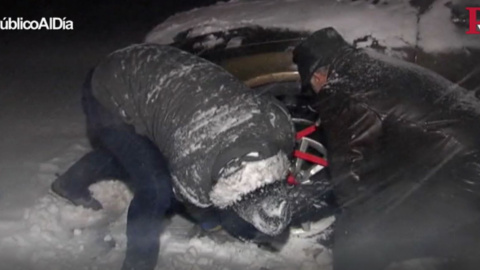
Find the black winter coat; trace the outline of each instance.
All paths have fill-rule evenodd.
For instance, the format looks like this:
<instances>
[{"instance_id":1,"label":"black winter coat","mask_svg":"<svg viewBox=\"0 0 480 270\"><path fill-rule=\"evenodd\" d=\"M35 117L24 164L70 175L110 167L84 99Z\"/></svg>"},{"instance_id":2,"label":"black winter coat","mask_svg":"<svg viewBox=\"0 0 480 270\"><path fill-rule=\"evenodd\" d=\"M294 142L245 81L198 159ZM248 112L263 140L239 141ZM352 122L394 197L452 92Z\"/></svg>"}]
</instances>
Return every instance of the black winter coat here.
<instances>
[{"instance_id":1,"label":"black winter coat","mask_svg":"<svg viewBox=\"0 0 480 270\"><path fill-rule=\"evenodd\" d=\"M460 263L451 269L479 269L478 259L480 243L480 144L480 102L473 93L421 67L384 56L371 51L346 48L336 55L330 69L327 84L318 95L315 107L319 112L326 135L331 176L336 196L345 211L339 217L335 234L334 270L352 269L369 270L382 269L390 263L417 258L441 258Z\"/></svg>"},{"instance_id":2,"label":"black winter coat","mask_svg":"<svg viewBox=\"0 0 480 270\"><path fill-rule=\"evenodd\" d=\"M237 79L220 67L203 59L171 47L152 44L138 44L113 52L97 66L94 72L92 82L93 95L105 108L122 118L124 122L133 125L137 133L148 137L168 159L176 193L182 199L201 207L206 207L212 205L223 208L240 200L240 196L268 183L284 179L288 166L287 155L292 151L294 142L293 127L288 114L271 96L258 96ZM262 160L277 155L276 164L265 168L263 175L257 173L258 182L245 184L249 190L230 188L236 194L218 194L214 192L222 170L230 161L244 157L250 153L257 153L252 159ZM282 172L272 170L279 167Z\"/></svg>"}]
</instances>

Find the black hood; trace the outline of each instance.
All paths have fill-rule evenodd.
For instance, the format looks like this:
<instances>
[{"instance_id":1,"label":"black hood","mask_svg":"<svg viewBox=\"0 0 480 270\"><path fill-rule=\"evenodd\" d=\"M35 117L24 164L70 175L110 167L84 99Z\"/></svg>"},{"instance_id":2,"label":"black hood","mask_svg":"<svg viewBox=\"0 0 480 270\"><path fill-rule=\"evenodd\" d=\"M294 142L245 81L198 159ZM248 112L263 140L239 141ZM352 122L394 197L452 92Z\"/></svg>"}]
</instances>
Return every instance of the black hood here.
<instances>
[{"instance_id":1,"label":"black hood","mask_svg":"<svg viewBox=\"0 0 480 270\"><path fill-rule=\"evenodd\" d=\"M308 86L311 77L314 71L320 67L330 65L341 52L348 48L352 48L334 28L328 27L329 28L324 28L315 32L304 40L298 45L295 48L293 52L293 62L298 66L298 70L302 81L302 87Z\"/></svg>"},{"instance_id":2,"label":"black hood","mask_svg":"<svg viewBox=\"0 0 480 270\"><path fill-rule=\"evenodd\" d=\"M291 218L291 209L286 190L286 175L290 164L287 155L280 151L274 152L265 145L255 144L252 143L250 148L247 144L245 149L233 148L227 151L229 155L233 153L234 158L222 166L214 180L214 184L210 193L210 197L214 206L218 208L225 208L230 207L242 218L263 233L271 236L280 234L289 225ZM218 161L224 160L222 156ZM251 153L245 153L247 149Z\"/></svg>"},{"instance_id":3,"label":"black hood","mask_svg":"<svg viewBox=\"0 0 480 270\"><path fill-rule=\"evenodd\" d=\"M267 235L272 236L278 235L284 231L286 227L290 224L292 215L291 203L288 197L287 190L287 185L286 181L277 181L277 182L267 185L252 192L243 197L242 200L232 205L232 209L242 218L251 224L261 232Z\"/></svg>"}]
</instances>

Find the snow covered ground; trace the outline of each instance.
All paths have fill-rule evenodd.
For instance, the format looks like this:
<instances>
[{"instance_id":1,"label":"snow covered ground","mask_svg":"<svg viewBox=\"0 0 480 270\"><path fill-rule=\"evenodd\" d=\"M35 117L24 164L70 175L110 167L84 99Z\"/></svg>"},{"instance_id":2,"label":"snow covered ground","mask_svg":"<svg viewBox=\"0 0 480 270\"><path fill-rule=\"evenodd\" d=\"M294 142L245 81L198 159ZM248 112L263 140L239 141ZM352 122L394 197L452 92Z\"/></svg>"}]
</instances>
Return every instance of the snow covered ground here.
<instances>
[{"instance_id":1,"label":"snow covered ground","mask_svg":"<svg viewBox=\"0 0 480 270\"><path fill-rule=\"evenodd\" d=\"M133 194L119 181L110 180L92 186L91 190L96 198L102 203L104 210L96 211L74 206L45 190L37 194L34 205L23 210L23 216L13 220L2 219L0 230L2 234L0 241L0 260L11 269L120 269L123 260L126 244L125 230L126 226L126 211ZM189 233L194 225L180 217L174 217L167 226L161 240L160 262L156 269L173 269L177 270L190 269L286 269L330 269L331 256L330 251L316 243L316 238L307 233L292 235L286 246L277 254L258 248L257 245L232 241L220 243L207 237L197 238L189 238ZM61 154L39 165L33 179L40 184L50 184L55 172L62 171L90 149L83 138L72 139L71 144ZM317 232L328 226L334 220L328 219L314 225L310 232Z\"/></svg>"},{"instance_id":2,"label":"snow covered ground","mask_svg":"<svg viewBox=\"0 0 480 270\"><path fill-rule=\"evenodd\" d=\"M123 185L114 181L104 182L91 187L94 194L104 205L104 210L97 212L73 206L49 193L49 186L57 173L61 173L90 149L86 140L78 90L87 71L100 57L113 50L142 39L138 33L126 33L122 29L108 37L65 37L65 33L56 33L46 37L42 35L15 36L0 44L1 57L0 76L0 251L1 269L119 269L123 259L125 246L125 214L131 195ZM252 24L308 30L314 30L327 26L334 26L351 41L370 33L385 46L396 47L415 44L431 51L459 49L466 45L480 48L479 36L468 36L448 22L448 11L439 0L417 21L419 12L404 1L381 1L377 6L361 1L278 0L274 1L233 1L176 15L158 26L150 34L146 40L167 43L179 32L195 26L194 34ZM174 218L162 236L159 269L330 269L331 253L315 243L315 237L293 235L284 249L277 254L260 249L253 245L237 242L218 243L208 238L189 238L185 235L193 225L180 218ZM323 223L313 230L321 230Z\"/></svg>"}]
</instances>

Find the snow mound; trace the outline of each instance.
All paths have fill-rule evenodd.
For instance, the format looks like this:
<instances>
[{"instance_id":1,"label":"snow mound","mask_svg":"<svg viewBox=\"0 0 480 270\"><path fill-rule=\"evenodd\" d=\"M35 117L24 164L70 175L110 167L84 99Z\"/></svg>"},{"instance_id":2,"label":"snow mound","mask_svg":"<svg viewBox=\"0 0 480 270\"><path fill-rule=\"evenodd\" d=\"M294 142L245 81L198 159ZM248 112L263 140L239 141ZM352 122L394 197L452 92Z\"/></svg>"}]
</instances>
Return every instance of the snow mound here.
<instances>
[{"instance_id":1,"label":"snow mound","mask_svg":"<svg viewBox=\"0 0 480 270\"><path fill-rule=\"evenodd\" d=\"M49 194L40 199L37 205L26 211L19 232L0 240L1 259L8 265L10 260L17 267L21 261L24 269L92 269L120 269L124 256L126 241L125 233L126 225L126 210L132 195L124 185L117 181L109 181L96 184L90 189L105 208L99 212L74 206L56 196ZM292 234L285 246L276 253L259 248L255 244L236 241L219 243L208 237L189 237L188 233L194 225L180 217L174 217L161 236L161 249L157 270L210 269L216 270L265 269L287 270L291 269L314 270L331 270L331 251L317 243L318 233L326 228L334 220L328 219L320 221L317 225L313 225L310 233Z\"/></svg>"},{"instance_id":2,"label":"snow mound","mask_svg":"<svg viewBox=\"0 0 480 270\"><path fill-rule=\"evenodd\" d=\"M331 251L317 243L317 239L322 236L319 233L327 228L335 220L332 218L328 218L312 225L310 232L305 232L298 234L292 234L287 242L279 252L271 252L261 248L254 244L237 241L228 241L223 243L219 243L207 237L187 239L189 238L179 237L175 230L175 225L182 224L182 221L174 220L161 239L162 246L160 263L164 265L156 270L165 269L170 269L181 270L185 269L224 270L263 269L288 270L294 269L305 270L328 270L332 269L331 262Z\"/></svg>"},{"instance_id":3,"label":"snow mound","mask_svg":"<svg viewBox=\"0 0 480 270\"><path fill-rule=\"evenodd\" d=\"M96 257L112 249L123 251L126 243L124 234L126 222L126 211L132 196L126 186L117 181L106 181L94 185L90 188L95 198L101 202L104 208L100 211L95 211L78 206L74 206L68 202L52 194L48 194L41 198L34 207L25 211L23 219L20 225L22 229L11 235L0 240L0 250L16 250L14 257L8 258L13 261L23 261L27 269L83 269L82 265L94 264ZM111 229L120 226L120 231Z\"/></svg>"},{"instance_id":4,"label":"snow mound","mask_svg":"<svg viewBox=\"0 0 480 270\"><path fill-rule=\"evenodd\" d=\"M2 269L43 270L61 270L66 269L79 270L120 269L125 255L127 211L132 195L125 185L118 181L110 180L91 185L90 189L94 196L103 206L102 210L96 211L73 205L64 199L47 192L39 198L34 206L26 210L20 220L10 221L0 219L0 260L2 260ZM189 234L194 225L181 217L175 216L166 227L160 239L161 247L158 264L155 270L214 269L212 270L275 269L331 270L331 252L317 243L318 232L325 229L325 224L313 225L310 232L294 233L280 252L274 253L260 248L253 244L230 239L229 242L219 242L207 237L196 237L192 238ZM55 173L66 169L89 150L85 141L78 141L64 151L61 155L38 165L37 181L49 184L53 181Z\"/></svg>"}]
</instances>

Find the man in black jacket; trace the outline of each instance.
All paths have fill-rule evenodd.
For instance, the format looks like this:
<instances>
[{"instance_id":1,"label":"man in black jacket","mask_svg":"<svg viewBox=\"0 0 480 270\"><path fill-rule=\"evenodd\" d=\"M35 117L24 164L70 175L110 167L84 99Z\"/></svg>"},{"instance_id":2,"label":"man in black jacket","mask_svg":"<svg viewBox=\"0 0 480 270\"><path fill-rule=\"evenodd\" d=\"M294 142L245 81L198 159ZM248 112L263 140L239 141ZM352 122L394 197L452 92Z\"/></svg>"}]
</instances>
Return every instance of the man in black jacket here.
<instances>
[{"instance_id":1,"label":"man in black jacket","mask_svg":"<svg viewBox=\"0 0 480 270\"><path fill-rule=\"evenodd\" d=\"M297 64L303 86L316 92L315 108L319 113L326 136L331 179L337 201L344 210L337 218L334 251L334 270L381 270L389 266L395 269L413 262L432 263L440 269L480 269L480 142L480 102L473 93L424 68L363 49L357 49L348 44L334 28L325 28L314 33L299 44L293 52L293 60Z\"/></svg>"},{"instance_id":2,"label":"man in black jacket","mask_svg":"<svg viewBox=\"0 0 480 270\"><path fill-rule=\"evenodd\" d=\"M127 253L122 269L153 269L156 263L159 247L160 224L166 212L178 201L198 209L229 209L245 220L247 224L268 235L279 235L290 222L291 212L287 196L285 179L290 164L287 156L294 148L294 132L290 117L284 108L271 96L259 96L230 74L218 66L203 59L171 47L152 44L138 44L114 52L108 56L91 72L83 89L82 103L87 122L87 133L94 149L75 164L52 184L52 190L76 204L95 209L101 209L100 203L93 198L88 189L89 185L104 179L119 179L126 183L135 195L129 207L127 221ZM205 210L196 218L207 219L205 223L213 223L216 216Z\"/></svg>"}]
</instances>

